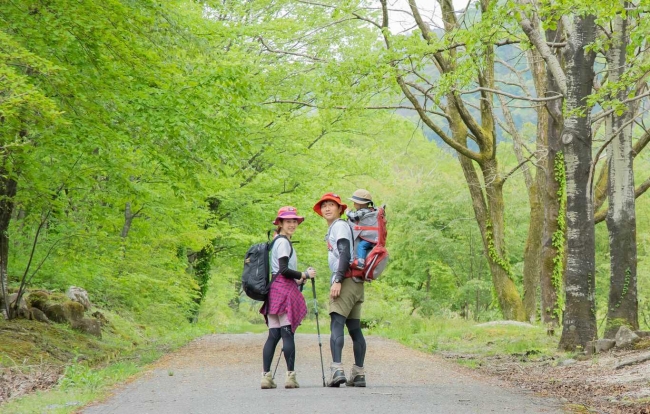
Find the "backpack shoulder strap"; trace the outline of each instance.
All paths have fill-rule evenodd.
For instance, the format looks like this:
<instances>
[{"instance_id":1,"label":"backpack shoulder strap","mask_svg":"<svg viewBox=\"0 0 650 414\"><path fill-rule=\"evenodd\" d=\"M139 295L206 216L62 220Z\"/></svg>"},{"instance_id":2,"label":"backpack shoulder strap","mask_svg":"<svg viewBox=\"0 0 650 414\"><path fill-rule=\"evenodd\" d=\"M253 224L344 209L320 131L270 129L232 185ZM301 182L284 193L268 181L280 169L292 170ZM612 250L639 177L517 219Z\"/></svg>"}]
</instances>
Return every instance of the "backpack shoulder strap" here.
<instances>
[{"instance_id":1,"label":"backpack shoulder strap","mask_svg":"<svg viewBox=\"0 0 650 414\"><path fill-rule=\"evenodd\" d=\"M350 261L354 261L354 251L355 253L354 245L354 241L355 239L353 230L349 223L345 220L339 218L330 226L330 230L328 230L327 239L329 244L329 237L331 230L331 229L336 222L340 221L344 223L349 230L350 234L349 240L350 244L350 252L351 254Z\"/></svg>"},{"instance_id":2,"label":"backpack shoulder strap","mask_svg":"<svg viewBox=\"0 0 650 414\"><path fill-rule=\"evenodd\" d=\"M329 228L328 231L326 238L329 239L332 227L335 226L333 225L339 221L340 221L346 224L350 231L350 239L351 243L354 243L354 235L352 229L352 228L347 221L340 218L336 220L335 220Z\"/></svg>"},{"instance_id":3,"label":"backpack shoulder strap","mask_svg":"<svg viewBox=\"0 0 650 414\"><path fill-rule=\"evenodd\" d=\"M274 242L280 238L286 239L289 243L290 247L290 253L289 257L291 257L293 255L294 251L291 240L287 237L283 235L277 235L270 243L269 247L269 251L272 249Z\"/></svg>"}]
</instances>

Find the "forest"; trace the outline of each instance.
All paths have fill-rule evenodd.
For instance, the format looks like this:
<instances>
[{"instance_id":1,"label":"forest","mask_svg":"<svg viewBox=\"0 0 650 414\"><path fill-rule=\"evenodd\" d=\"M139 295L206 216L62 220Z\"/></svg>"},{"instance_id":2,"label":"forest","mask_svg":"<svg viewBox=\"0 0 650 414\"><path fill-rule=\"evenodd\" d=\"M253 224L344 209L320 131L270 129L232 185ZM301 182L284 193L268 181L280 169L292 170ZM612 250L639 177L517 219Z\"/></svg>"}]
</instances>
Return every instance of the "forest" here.
<instances>
[{"instance_id":1,"label":"forest","mask_svg":"<svg viewBox=\"0 0 650 414\"><path fill-rule=\"evenodd\" d=\"M416 319L425 325L437 320L460 319L475 323L499 320L525 321L543 329L558 350L577 352L598 338L614 338L622 325L634 331L650 331L649 201L650 173L648 114L650 56L648 46L648 0L492 0L423 2L412 0L165 0L7 0L0 2L0 291L2 336L32 317L38 291L62 295L71 285L86 289L94 310L101 310L130 343L194 329L227 330L240 323L263 324L257 304L240 292L242 259L249 246L265 240L279 206L292 205L307 218L296 233L301 266L317 268L318 305L327 309L326 222L311 210L321 194L332 191L348 199L357 188L369 189L377 203L387 205L389 268L369 288L365 323L370 327ZM0 365L9 366L18 348L8 341L0 351Z\"/></svg>"}]
</instances>

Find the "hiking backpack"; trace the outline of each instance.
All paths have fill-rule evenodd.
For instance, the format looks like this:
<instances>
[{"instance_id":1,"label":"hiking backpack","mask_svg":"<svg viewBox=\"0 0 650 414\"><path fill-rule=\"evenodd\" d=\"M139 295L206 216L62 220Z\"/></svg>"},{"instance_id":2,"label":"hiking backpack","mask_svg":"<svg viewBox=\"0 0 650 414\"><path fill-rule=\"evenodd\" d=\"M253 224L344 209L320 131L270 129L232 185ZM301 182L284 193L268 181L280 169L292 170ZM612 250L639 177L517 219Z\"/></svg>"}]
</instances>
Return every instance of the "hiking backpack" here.
<instances>
[{"instance_id":1,"label":"hiking backpack","mask_svg":"<svg viewBox=\"0 0 650 414\"><path fill-rule=\"evenodd\" d=\"M245 255L243 272L242 273L242 289L249 298L260 301L264 301L267 299L271 284L275 278L270 280L271 269L269 256L275 241L279 238L289 239L284 236L279 235L270 241L255 244L249 248ZM293 248L289 240L291 248L290 257L293 255Z\"/></svg>"},{"instance_id":2,"label":"hiking backpack","mask_svg":"<svg viewBox=\"0 0 650 414\"><path fill-rule=\"evenodd\" d=\"M377 280L387 265L389 258L389 254L385 247L387 235L387 222L385 212L385 205L377 209L377 227L354 225L351 226L354 231L372 230L376 230L378 234L377 244L373 248L366 256L364 270L356 269L356 257L346 275L346 277L358 277L369 282ZM356 238L355 244L359 242ZM356 245L354 251L356 255Z\"/></svg>"}]
</instances>

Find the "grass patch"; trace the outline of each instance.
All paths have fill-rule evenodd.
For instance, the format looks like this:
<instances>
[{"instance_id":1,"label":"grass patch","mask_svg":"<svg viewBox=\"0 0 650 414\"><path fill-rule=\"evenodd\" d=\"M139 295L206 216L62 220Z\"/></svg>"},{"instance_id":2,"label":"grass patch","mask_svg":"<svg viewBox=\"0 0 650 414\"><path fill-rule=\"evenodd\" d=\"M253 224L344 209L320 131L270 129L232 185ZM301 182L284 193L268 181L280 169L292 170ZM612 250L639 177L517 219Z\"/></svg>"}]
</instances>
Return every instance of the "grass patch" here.
<instances>
[{"instance_id":1,"label":"grass patch","mask_svg":"<svg viewBox=\"0 0 650 414\"><path fill-rule=\"evenodd\" d=\"M56 388L48 391L40 392L10 401L2 406L2 413L33 413L70 413L91 402L105 396L110 386L124 381L141 371L141 365L133 361L126 361L111 364L103 368L93 368L83 364L70 365L65 371Z\"/></svg>"},{"instance_id":2,"label":"grass patch","mask_svg":"<svg viewBox=\"0 0 650 414\"><path fill-rule=\"evenodd\" d=\"M0 321L0 369L7 372L17 369L27 374L35 366L47 366L59 370L62 374L53 388L14 398L3 404L0 411L4 413L70 413L95 400L103 398L114 385L125 381L142 371L143 367L155 361L163 355L180 347L196 337L212 332L213 328L204 324L165 326L147 326L141 325L126 317L103 311L111 325L104 328L102 339L74 331L64 324L47 324L25 320ZM2 386L9 386L8 382Z\"/></svg>"},{"instance_id":3,"label":"grass patch","mask_svg":"<svg viewBox=\"0 0 650 414\"><path fill-rule=\"evenodd\" d=\"M387 323L378 323L368 331L373 334L396 340L408 346L428 352L468 354L486 357L497 355L515 355L533 359L551 356L557 354L558 337L551 337L546 334L546 328L539 326L525 327L506 325L481 326L474 322L461 319L450 319L411 317Z\"/></svg>"}]
</instances>

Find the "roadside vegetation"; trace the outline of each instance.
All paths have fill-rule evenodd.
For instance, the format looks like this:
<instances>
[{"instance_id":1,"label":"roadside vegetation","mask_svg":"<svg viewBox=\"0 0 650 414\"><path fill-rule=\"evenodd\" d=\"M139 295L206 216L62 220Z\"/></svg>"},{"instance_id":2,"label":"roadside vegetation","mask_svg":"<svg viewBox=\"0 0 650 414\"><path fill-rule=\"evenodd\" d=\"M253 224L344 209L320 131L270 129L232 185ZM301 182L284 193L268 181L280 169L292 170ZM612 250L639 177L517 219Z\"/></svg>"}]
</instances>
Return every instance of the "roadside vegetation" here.
<instances>
[{"instance_id":1,"label":"roadside vegetation","mask_svg":"<svg viewBox=\"0 0 650 414\"><path fill-rule=\"evenodd\" d=\"M328 280L323 221L310 209L322 193L333 191L345 198L363 187L387 207L390 266L368 290L363 322L367 331L478 369L497 356L550 364L580 357L589 340L614 337L621 327L650 331L650 203L648 105L648 1L481 0L455 11L453 1L438 1L433 15L413 1L394 11L387 0L305 1L121 1L4 1L0 8L0 405L10 412L69 412L97 398L162 355L205 333L264 332L259 306L240 293L241 260L249 246L265 240L278 207L293 204L306 219L295 235L300 268L315 267L322 333L326 335ZM79 309L77 320L57 320L35 305L41 296L56 297ZM65 296L72 285L88 292L88 307ZM502 320L530 323L532 327L481 324ZM316 332L312 315L301 332ZM78 330L82 325L95 328L93 336ZM309 288L305 293L310 309L313 301Z\"/></svg>"}]
</instances>

